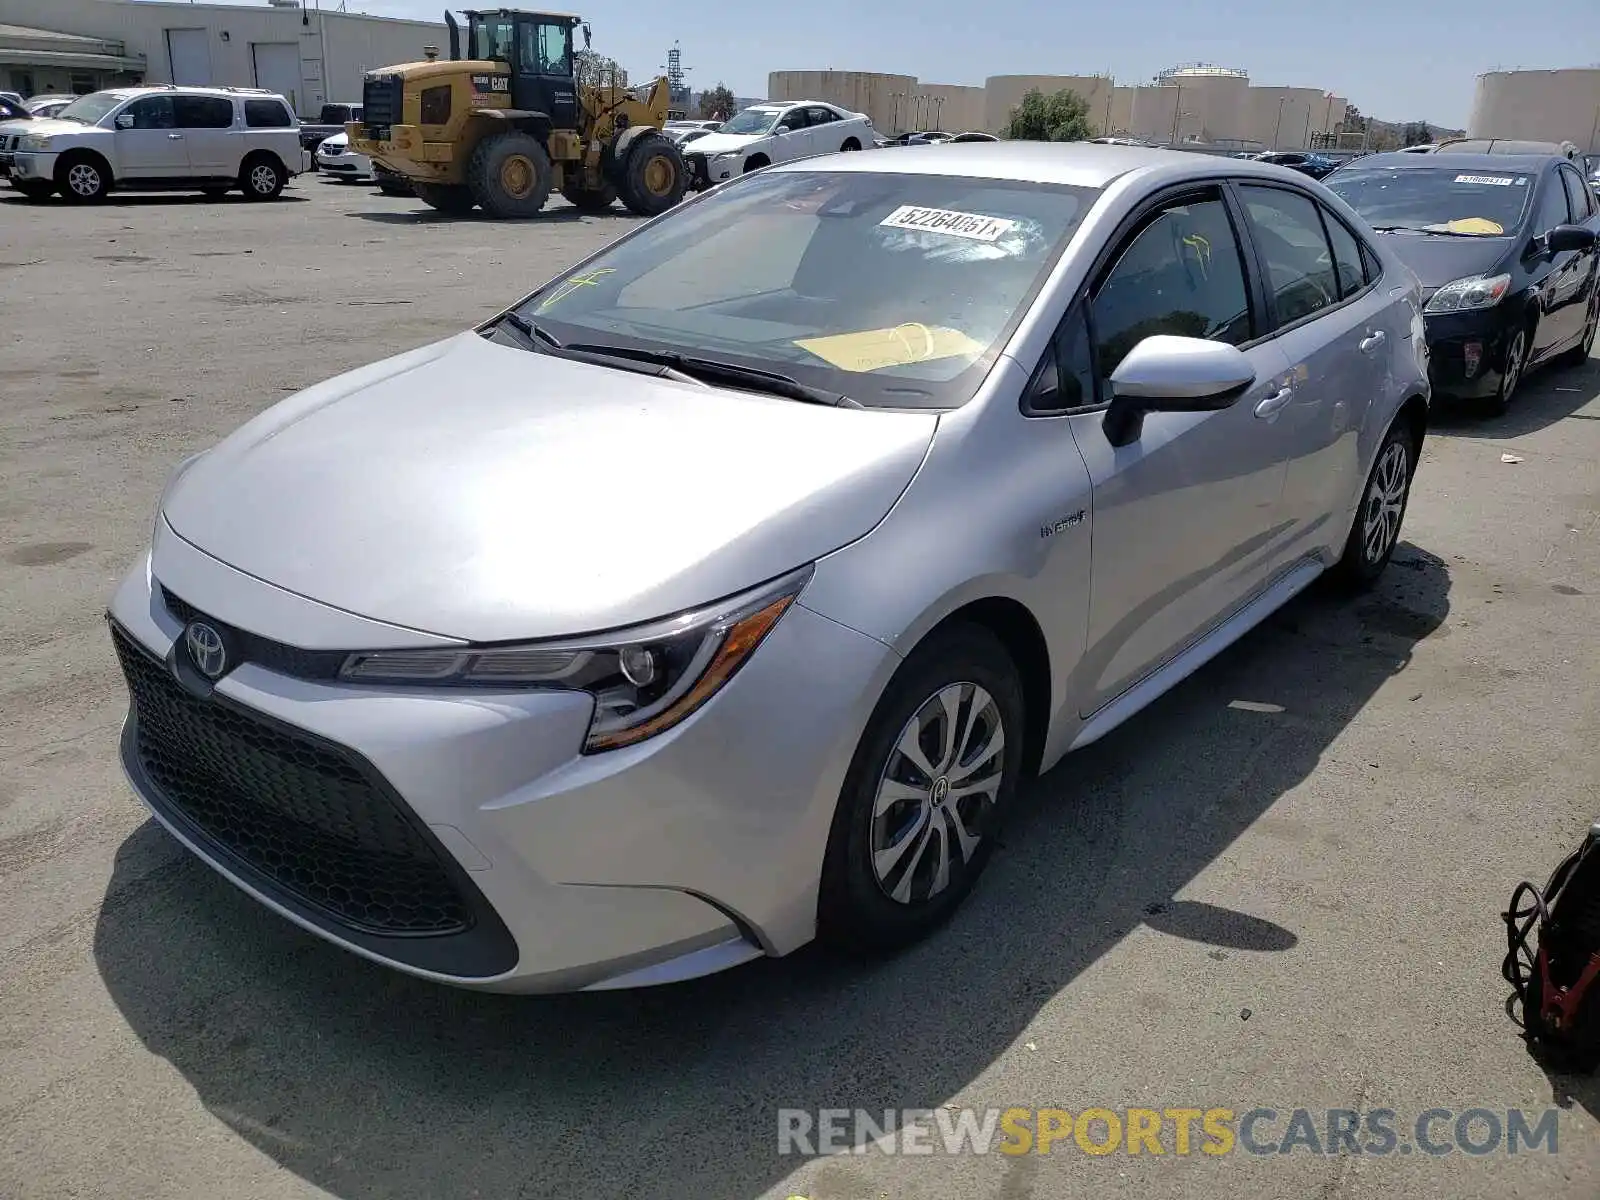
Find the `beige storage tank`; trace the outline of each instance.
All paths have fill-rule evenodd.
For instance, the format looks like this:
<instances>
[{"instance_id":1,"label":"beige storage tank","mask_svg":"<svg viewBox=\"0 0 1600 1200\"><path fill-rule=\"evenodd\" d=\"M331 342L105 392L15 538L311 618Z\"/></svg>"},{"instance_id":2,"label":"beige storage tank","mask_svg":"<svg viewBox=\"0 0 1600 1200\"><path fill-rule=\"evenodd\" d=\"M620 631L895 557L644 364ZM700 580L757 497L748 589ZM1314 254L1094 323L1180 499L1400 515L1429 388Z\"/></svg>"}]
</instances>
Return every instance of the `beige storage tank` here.
<instances>
[{"instance_id":1,"label":"beige storage tank","mask_svg":"<svg viewBox=\"0 0 1600 1200\"><path fill-rule=\"evenodd\" d=\"M918 84L911 106L911 120L920 128L958 132L985 131L987 89L980 87L938 84Z\"/></svg>"},{"instance_id":2,"label":"beige storage tank","mask_svg":"<svg viewBox=\"0 0 1600 1200\"><path fill-rule=\"evenodd\" d=\"M867 114L880 132L894 132L909 120L912 108L911 99L916 93L918 84L915 76L864 72L797 70L769 72L768 98L774 100L821 100L851 110Z\"/></svg>"},{"instance_id":3,"label":"beige storage tank","mask_svg":"<svg viewBox=\"0 0 1600 1200\"><path fill-rule=\"evenodd\" d=\"M1164 145L1176 141L1181 141L1184 133L1179 97L1180 89L1167 85L1147 84L1133 86L1132 91L1129 131L1133 136Z\"/></svg>"},{"instance_id":4,"label":"beige storage tank","mask_svg":"<svg viewBox=\"0 0 1600 1200\"><path fill-rule=\"evenodd\" d=\"M1000 75L989 77L985 83L985 115L983 128L988 132L1000 133L1008 123L1011 111L1020 104L1029 91L1036 90L1046 97L1064 90L1074 91L1087 102L1090 123L1096 134L1101 132L1109 119L1112 97L1113 82L1108 76L1028 75Z\"/></svg>"},{"instance_id":5,"label":"beige storage tank","mask_svg":"<svg viewBox=\"0 0 1600 1200\"><path fill-rule=\"evenodd\" d=\"M1177 111L1176 140L1227 141L1244 137L1245 117L1248 107L1249 77L1245 71L1201 63L1192 63L1168 69L1158 74L1157 83L1177 89L1170 106ZM1169 123L1162 140L1174 140L1170 112Z\"/></svg>"},{"instance_id":6,"label":"beige storage tank","mask_svg":"<svg viewBox=\"0 0 1600 1200\"><path fill-rule=\"evenodd\" d=\"M1466 135L1471 138L1497 138L1571 142L1587 152L1600 152L1600 67L1553 70L1529 70L1487 73L1478 76Z\"/></svg>"},{"instance_id":7,"label":"beige storage tank","mask_svg":"<svg viewBox=\"0 0 1600 1200\"><path fill-rule=\"evenodd\" d=\"M1132 133L1132 112L1135 87L1123 85L1113 87L1109 114L1109 118L1101 132L1105 135L1115 135L1126 136Z\"/></svg>"},{"instance_id":8,"label":"beige storage tank","mask_svg":"<svg viewBox=\"0 0 1600 1200\"><path fill-rule=\"evenodd\" d=\"M1311 133L1320 130L1329 113L1328 94L1316 88L1274 87L1256 87L1249 91L1248 131L1241 136L1261 143L1270 149L1286 150L1307 148Z\"/></svg>"}]
</instances>

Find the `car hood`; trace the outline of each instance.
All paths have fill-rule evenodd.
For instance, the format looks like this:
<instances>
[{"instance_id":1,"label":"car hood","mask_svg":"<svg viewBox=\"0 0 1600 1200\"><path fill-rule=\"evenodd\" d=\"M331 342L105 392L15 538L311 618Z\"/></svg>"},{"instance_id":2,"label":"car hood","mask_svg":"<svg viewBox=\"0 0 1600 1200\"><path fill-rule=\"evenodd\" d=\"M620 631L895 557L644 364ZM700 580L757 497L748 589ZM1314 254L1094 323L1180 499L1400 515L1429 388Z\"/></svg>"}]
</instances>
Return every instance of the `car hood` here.
<instances>
[{"instance_id":1,"label":"car hood","mask_svg":"<svg viewBox=\"0 0 1600 1200\"><path fill-rule=\"evenodd\" d=\"M1424 287L1431 290L1460 278L1491 272L1506 258L1513 244L1512 239L1500 237L1470 237L1432 236L1409 233L1384 234L1387 245L1401 261L1415 273Z\"/></svg>"},{"instance_id":2,"label":"car hood","mask_svg":"<svg viewBox=\"0 0 1600 1200\"><path fill-rule=\"evenodd\" d=\"M661 379L510 348L467 333L312 387L267 410L178 472L161 503L165 519L181 538L241 571L314 600L392 624L475 642L568 636L655 619L741 591L819 557L869 532L916 474L938 421L934 414L844 409Z\"/></svg>"},{"instance_id":3,"label":"car hood","mask_svg":"<svg viewBox=\"0 0 1600 1200\"><path fill-rule=\"evenodd\" d=\"M708 133L706 136L693 140L694 153L712 156L720 153L736 151L745 149L757 142L763 141L772 135Z\"/></svg>"},{"instance_id":4,"label":"car hood","mask_svg":"<svg viewBox=\"0 0 1600 1200\"><path fill-rule=\"evenodd\" d=\"M348 133L340 133L328 137L319 142L319 148L328 147L344 150L348 145Z\"/></svg>"},{"instance_id":5,"label":"car hood","mask_svg":"<svg viewBox=\"0 0 1600 1200\"><path fill-rule=\"evenodd\" d=\"M29 134L48 135L77 134L99 129L99 126L92 126L79 122L50 117L44 118L35 118L18 124L26 124Z\"/></svg>"}]
</instances>

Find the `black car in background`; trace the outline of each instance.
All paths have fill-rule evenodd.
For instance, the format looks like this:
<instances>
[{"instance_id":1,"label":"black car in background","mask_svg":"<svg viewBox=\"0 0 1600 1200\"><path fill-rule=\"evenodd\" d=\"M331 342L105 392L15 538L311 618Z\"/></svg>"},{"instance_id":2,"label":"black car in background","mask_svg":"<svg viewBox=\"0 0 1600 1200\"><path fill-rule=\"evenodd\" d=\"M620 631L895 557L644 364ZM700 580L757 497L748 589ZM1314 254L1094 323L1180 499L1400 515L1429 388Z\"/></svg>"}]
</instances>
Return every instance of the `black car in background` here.
<instances>
[{"instance_id":1,"label":"black car in background","mask_svg":"<svg viewBox=\"0 0 1600 1200\"><path fill-rule=\"evenodd\" d=\"M1255 155L1256 160L1285 166L1316 179L1322 179L1332 172L1340 165L1337 159L1312 152L1286 151L1270 151Z\"/></svg>"},{"instance_id":2,"label":"black car in background","mask_svg":"<svg viewBox=\"0 0 1600 1200\"><path fill-rule=\"evenodd\" d=\"M1526 371L1550 362L1579 365L1589 357L1600 321L1600 206L1575 163L1564 156L1453 153L1416 155L1401 152L1371 155L1342 167L1324 181L1377 231L1421 281L1433 386L1437 396L1482 400L1492 412L1504 411Z\"/></svg>"}]
</instances>

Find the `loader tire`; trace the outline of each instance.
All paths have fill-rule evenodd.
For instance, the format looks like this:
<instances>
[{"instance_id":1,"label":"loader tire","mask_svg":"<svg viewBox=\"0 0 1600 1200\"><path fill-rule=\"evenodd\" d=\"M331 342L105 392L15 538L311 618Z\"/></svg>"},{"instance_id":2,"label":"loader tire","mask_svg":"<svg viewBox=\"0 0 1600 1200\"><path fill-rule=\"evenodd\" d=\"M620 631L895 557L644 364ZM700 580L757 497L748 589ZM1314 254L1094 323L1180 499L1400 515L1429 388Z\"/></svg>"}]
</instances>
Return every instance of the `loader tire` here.
<instances>
[{"instance_id":1,"label":"loader tire","mask_svg":"<svg viewBox=\"0 0 1600 1200\"><path fill-rule=\"evenodd\" d=\"M489 215L503 219L528 218L540 213L548 200L552 185L552 165L544 147L533 135L517 130L511 130L483 140L474 151L467 170L467 184L478 205Z\"/></svg>"},{"instance_id":2,"label":"loader tire","mask_svg":"<svg viewBox=\"0 0 1600 1200\"><path fill-rule=\"evenodd\" d=\"M639 216L654 217L680 203L687 187L688 173L681 151L676 143L658 134L650 134L641 138L630 147L627 158L622 167L618 190L625 207Z\"/></svg>"}]
</instances>

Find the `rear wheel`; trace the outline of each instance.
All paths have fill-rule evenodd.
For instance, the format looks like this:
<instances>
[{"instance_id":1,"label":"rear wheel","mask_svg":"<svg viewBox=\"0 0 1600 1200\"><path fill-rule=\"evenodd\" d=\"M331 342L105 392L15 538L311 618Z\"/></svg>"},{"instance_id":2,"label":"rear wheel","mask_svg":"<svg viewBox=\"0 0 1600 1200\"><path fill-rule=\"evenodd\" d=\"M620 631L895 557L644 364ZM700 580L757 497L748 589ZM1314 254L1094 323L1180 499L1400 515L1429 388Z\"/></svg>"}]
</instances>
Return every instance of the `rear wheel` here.
<instances>
[{"instance_id":1,"label":"rear wheel","mask_svg":"<svg viewBox=\"0 0 1600 1200\"><path fill-rule=\"evenodd\" d=\"M618 190L625 207L639 216L654 216L666 211L680 202L687 188L688 172L681 151L676 143L658 134L652 134L643 137L631 147L622 171Z\"/></svg>"},{"instance_id":2,"label":"rear wheel","mask_svg":"<svg viewBox=\"0 0 1600 1200\"><path fill-rule=\"evenodd\" d=\"M1361 591L1374 584L1389 562L1399 538L1416 464L1417 447L1409 429L1398 420L1380 445L1341 559L1335 569L1335 578L1350 588Z\"/></svg>"},{"instance_id":3,"label":"rear wheel","mask_svg":"<svg viewBox=\"0 0 1600 1200\"><path fill-rule=\"evenodd\" d=\"M415 183L412 188L416 197L435 210L452 215L463 215L469 213L474 206L475 202L472 192L465 186Z\"/></svg>"},{"instance_id":4,"label":"rear wheel","mask_svg":"<svg viewBox=\"0 0 1600 1200\"><path fill-rule=\"evenodd\" d=\"M595 189L587 188L577 184L570 183L563 186L562 195L579 210L586 213L600 213L610 210L617 198L617 190L608 185Z\"/></svg>"},{"instance_id":5,"label":"rear wheel","mask_svg":"<svg viewBox=\"0 0 1600 1200\"><path fill-rule=\"evenodd\" d=\"M276 159L267 155L260 155L246 159L241 169L240 183L247 199L261 201L275 199L281 194L288 179L286 171Z\"/></svg>"},{"instance_id":6,"label":"rear wheel","mask_svg":"<svg viewBox=\"0 0 1600 1200\"><path fill-rule=\"evenodd\" d=\"M467 185L473 197L486 213L499 218L523 218L535 216L544 208L551 190L552 172L550 160L544 146L530 134L514 130L484 139L473 153L467 172Z\"/></svg>"},{"instance_id":7,"label":"rear wheel","mask_svg":"<svg viewBox=\"0 0 1600 1200\"><path fill-rule=\"evenodd\" d=\"M834 819L823 868L818 914L820 935L835 946L858 951L884 951L914 941L940 924L964 899L988 861L1000 819L1009 804L1022 770L1024 703L1014 664L997 638L985 628L961 623L936 632L901 664L870 719L849 770Z\"/></svg>"},{"instance_id":8,"label":"rear wheel","mask_svg":"<svg viewBox=\"0 0 1600 1200\"><path fill-rule=\"evenodd\" d=\"M1560 365L1567 367L1581 367L1587 362L1591 354L1596 340L1597 330L1600 330L1600 291L1591 300L1582 337L1578 345L1563 354L1558 361Z\"/></svg>"}]
</instances>

